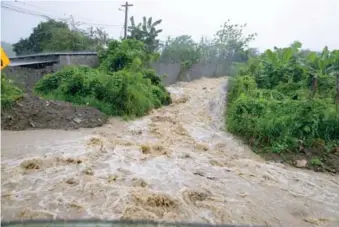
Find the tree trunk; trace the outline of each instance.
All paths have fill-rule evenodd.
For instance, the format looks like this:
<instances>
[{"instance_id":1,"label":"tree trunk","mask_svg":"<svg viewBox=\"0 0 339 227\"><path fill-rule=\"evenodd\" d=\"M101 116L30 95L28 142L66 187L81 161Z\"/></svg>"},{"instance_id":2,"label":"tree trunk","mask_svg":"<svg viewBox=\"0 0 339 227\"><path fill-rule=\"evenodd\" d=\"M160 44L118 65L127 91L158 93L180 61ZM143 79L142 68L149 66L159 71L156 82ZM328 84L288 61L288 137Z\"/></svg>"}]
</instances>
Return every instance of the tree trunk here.
<instances>
[{"instance_id":1,"label":"tree trunk","mask_svg":"<svg viewBox=\"0 0 339 227\"><path fill-rule=\"evenodd\" d=\"M311 95L311 99L313 99L316 93L318 86L318 82L317 77L313 77L312 80L312 88Z\"/></svg>"}]
</instances>

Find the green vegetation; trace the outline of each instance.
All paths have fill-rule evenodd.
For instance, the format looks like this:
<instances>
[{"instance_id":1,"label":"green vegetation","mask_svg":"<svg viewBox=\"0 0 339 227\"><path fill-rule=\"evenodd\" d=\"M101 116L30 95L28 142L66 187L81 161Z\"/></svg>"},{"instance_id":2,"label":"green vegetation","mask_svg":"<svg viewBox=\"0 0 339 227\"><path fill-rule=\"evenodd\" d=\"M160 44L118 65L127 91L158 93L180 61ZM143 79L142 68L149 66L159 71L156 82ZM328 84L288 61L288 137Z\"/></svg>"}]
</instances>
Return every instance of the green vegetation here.
<instances>
[{"instance_id":1,"label":"green vegetation","mask_svg":"<svg viewBox=\"0 0 339 227\"><path fill-rule=\"evenodd\" d=\"M132 117L141 116L147 113L150 109L159 107L171 103L170 96L161 82L160 78L152 69L147 67L154 55L149 53L145 46L142 42L134 40L125 40L123 41L114 41L110 42L108 49L99 54L101 63L99 69L94 69L87 67L67 67L56 73L48 75L41 79L37 84L35 89L38 94L49 98L72 102L77 104L94 106L106 114Z\"/></svg>"},{"instance_id":2,"label":"green vegetation","mask_svg":"<svg viewBox=\"0 0 339 227\"><path fill-rule=\"evenodd\" d=\"M152 17L147 18L143 16L143 20L142 23L135 24L134 18L133 15L130 19L131 24L132 25L128 27L128 30L130 34L128 35L128 39L135 39L143 42L146 46L147 51L151 53L157 51L159 51L158 50L160 46L160 41L161 40L157 39L158 35L162 32L162 29L157 29L156 26L160 24L163 20L158 20L154 22L153 21Z\"/></svg>"},{"instance_id":3,"label":"green vegetation","mask_svg":"<svg viewBox=\"0 0 339 227\"><path fill-rule=\"evenodd\" d=\"M108 34L101 29L92 27L87 30L79 29L76 24L72 23L69 24L65 22L57 21L51 19L46 22L42 22L35 27L32 33L28 38L22 39L18 42L13 45L13 50L17 55L32 54L44 52L63 51L83 51L98 50L109 41Z\"/></svg>"},{"instance_id":4,"label":"green vegetation","mask_svg":"<svg viewBox=\"0 0 339 227\"><path fill-rule=\"evenodd\" d=\"M229 80L228 105L228 110L226 115L227 127L229 131L244 138L258 151L279 154L285 158L289 153L322 156L318 158L312 158L310 164L319 167L323 160L330 162L329 158L335 148L339 143L339 119L338 104L339 86L338 82L339 50L330 52L326 47L321 53L301 51L301 43L296 42L288 48L276 48L272 50L268 50L259 56L251 58L247 63L239 65L237 75Z\"/></svg>"},{"instance_id":5,"label":"green vegetation","mask_svg":"<svg viewBox=\"0 0 339 227\"><path fill-rule=\"evenodd\" d=\"M1 109L4 109L9 107L13 105L18 99L22 98L23 94L22 90L21 90L13 84L11 80L7 79L3 73L1 76Z\"/></svg>"},{"instance_id":6,"label":"green vegetation","mask_svg":"<svg viewBox=\"0 0 339 227\"><path fill-rule=\"evenodd\" d=\"M180 81L186 73L194 64L203 63L215 63L214 75L220 72L230 75L232 71L232 63L237 62L244 62L248 60L249 56L256 55L255 49L249 49L248 44L255 39L256 34L245 35L243 30L246 28L246 24L241 25L237 24L232 24L230 20L227 20L215 34L213 39L211 41L203 37L199 43L196 43L190 35L183 35L173 38L169 37L161 49L161 55L159 61L166 63L181 63L181 69L176 79Z\"/></svg>"}]
</instances>

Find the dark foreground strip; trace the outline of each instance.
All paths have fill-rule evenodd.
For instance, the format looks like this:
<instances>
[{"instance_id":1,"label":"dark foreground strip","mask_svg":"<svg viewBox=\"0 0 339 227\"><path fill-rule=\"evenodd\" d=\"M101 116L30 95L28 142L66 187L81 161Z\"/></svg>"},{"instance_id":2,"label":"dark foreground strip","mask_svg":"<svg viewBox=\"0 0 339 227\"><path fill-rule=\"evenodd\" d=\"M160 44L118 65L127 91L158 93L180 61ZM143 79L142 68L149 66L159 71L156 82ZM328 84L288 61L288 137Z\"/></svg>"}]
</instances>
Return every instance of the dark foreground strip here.
<instances>
[{"instance_id":1,"label":"dark foreground strip","mask_svg":"<svg viewBox=\"0 0 339 227\"><path fill-rule=\"evenodd\" d=\"M4 226L13 227L83 227L81 226L88 227L162 227L160 226L169 227L268 227L265 225L243 225L225 224L215 225L211 224L191 223L177 222L179 223L161 222L147 221L141 220L143 221L121 220L89 220L83 219L85 220L35 220L19 221L1 222L1 226L6 227Z\"/></svg>"}]
</instances>

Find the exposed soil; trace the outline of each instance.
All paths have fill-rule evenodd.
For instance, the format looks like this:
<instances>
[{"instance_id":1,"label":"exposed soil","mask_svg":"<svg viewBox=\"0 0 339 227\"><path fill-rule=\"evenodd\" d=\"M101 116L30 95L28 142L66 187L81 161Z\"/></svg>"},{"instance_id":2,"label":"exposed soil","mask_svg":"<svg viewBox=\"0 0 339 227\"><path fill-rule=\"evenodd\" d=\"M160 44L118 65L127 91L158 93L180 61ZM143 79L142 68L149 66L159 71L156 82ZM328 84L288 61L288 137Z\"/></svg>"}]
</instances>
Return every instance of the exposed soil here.
<instances>
[{"instance_id":1,"label":"exposed soil","mask_svg":"<svg viewBox=\"0 0 339 227\"><path fill-rule=\"evenodd\" d=\"M298 168L304 168L312 170L318 172L326 172L334 174L339 174L339 146L330 150L321 149L317 148L311 148L307 151L301 152L292 152L280 154L272 153L259 153L262 157L269 161L272 161L280 163L287 163Z\"/></svg>"},{"instance_id":2,"label":"exposed soil","mask_svg":"<svg viewBox=\"0 0 339 227\"><path fill-rule=\"evenodd\" d=\"M78 106L62 101L48 101L36 96L30 95L25 95L24 97L10 108L2 110L1 117L1 130L22 130L35 128L46 129L68 129L91 128L103 125L107 120L106 116L95 108L84 106Z\"/></svg>"}]
</instances>

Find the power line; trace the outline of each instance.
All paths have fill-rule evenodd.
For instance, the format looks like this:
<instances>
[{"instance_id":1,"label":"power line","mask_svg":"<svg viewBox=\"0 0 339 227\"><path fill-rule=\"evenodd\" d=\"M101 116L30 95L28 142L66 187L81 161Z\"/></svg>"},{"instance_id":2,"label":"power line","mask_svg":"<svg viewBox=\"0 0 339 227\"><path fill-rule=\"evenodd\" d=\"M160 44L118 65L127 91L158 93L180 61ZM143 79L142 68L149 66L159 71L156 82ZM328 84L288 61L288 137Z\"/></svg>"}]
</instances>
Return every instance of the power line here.
<instances>
[{"instance_id":1,"label":"power line","mask_svg":"<svg viewBox=\"0 0 339 227\"><path fill-rule=\"evenodd\" d=\"M46 19L51 19L60 20L66 22L70 19L68 19L56 18L56 17L39 12L30 10L23 8L7 4L2 3L1 6L3 8L17 12L31 15L39 17L42 17ZM93 26L112 27L120 27L123 25L111 24L95 23L80 21L78 21L82 24ZM65 13L64 15L66 15Z\"/></svg>"},{"instance_id":2,"label":"power line","mask_svg":"<svg viewBox=\"0 0 339 227\"><path fill-rule=\"evenodd\" d=\"M82 24L90 25L95 26L112 27L119 27L123 25L112 24L98 23L97 23L92 19L91 18L77 17L87 20L92 20L90 21L78 21ZM18 1L20 0L15 0L15 2L23 4L36 8L41 9L47 11L54 12L55 14L55 11L48 10L45 8L39 7L35 5L26 2ZM69 14L63 12L62 14L65 16L68 15L68 16L72 16L73 15ZM66 19L61 19L64 20Z\"/></svg>"},{"instance_id":3,"label":"power line","mask_svg":"<svg viewBox=\"0 0 339 227\"><path fill-rule=\"evenodd\" d=\"M120 25L114 24L116 25L110 24L105 24L95 23L81 22L84 24L96 26L111 27L120 27L124 25Z\"/></svg>"},{"instance_id":4,"label":"power line","mask_svg":"<svg viewBox=\"0 0 339 227\"><path fill-rule=\"evenodd\" d=\"M55 13L55 11L52 11L45 8L39 7L30 3L25 2L17 0L16 0L13 2L23 4L28 6L42 10L51 12ZM64 16L67 15L63 13Z\"/></svg>"},{"instance_id":5,"label":"power line","mask_svg":"<svg viewBox=\"0 0 339 227\"><path fill-rule=\"evenodd\" d=\"M31 15L45 18L46 19L50 19L53 17L37 12L33 11L18 7L14 7L11 5L6 4L2 3L1 6L3 8L17 12Z\"/></svg>"}]
</instances>

